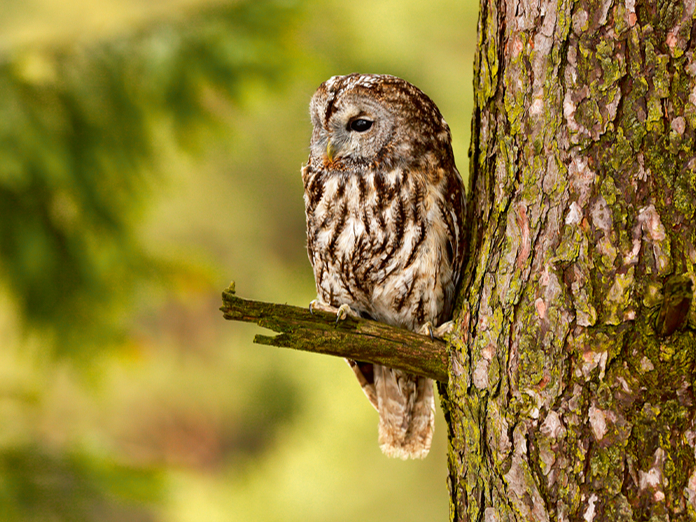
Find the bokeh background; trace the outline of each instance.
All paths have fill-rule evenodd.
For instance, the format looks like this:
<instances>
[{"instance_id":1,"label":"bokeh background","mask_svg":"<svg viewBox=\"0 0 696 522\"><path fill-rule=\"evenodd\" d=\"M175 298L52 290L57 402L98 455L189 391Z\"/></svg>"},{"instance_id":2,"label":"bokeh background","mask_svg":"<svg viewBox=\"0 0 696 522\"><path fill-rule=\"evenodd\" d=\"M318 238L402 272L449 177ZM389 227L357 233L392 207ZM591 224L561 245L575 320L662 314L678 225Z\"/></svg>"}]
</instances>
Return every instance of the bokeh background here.
<instances>
[{"instance_id":1,"label":"bokeh background","mask_svg":"<svg viewBox=\"0 0 696 522\"><path fill-rule=\"evenodd\" d=\"M304 246L304 221L300 167L307 157L310 128L307 106L314 89L329 76L357 71L391 73L415 83L436 101L451 126L459 170L467 177L477 3L472 0L100 0L0 0L0 521L127 521L139 522L448 520L445 425L439 411L432 453L425 461L400 462L382 457L377 444L377 417L345 363L340 359L251 344L257 327L223 321L219 308L221 291L234 279L242 297L304 305L316 296Z\"/></svg>"}]
</instances>

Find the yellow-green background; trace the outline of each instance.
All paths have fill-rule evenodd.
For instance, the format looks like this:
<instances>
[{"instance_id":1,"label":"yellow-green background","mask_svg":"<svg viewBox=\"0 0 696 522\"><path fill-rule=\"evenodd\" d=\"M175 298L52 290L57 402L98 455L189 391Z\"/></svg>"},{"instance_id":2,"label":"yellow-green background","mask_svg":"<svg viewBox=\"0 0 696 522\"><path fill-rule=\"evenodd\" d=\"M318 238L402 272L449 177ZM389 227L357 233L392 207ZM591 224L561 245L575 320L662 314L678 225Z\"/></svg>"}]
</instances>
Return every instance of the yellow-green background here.
<instances>
[{"instance_id":1,"label":"yellow-green background","mask_svg":"<svg viewBox=\"0 0 696 522\"><path fill-rule=\"evenodd\" d=\"M343 360L251 344L256 327L223 321L219 310L221 290L234 279L240 296L305 306L314 296L312 276L304 248L304 220L299 168L306 159L310 128L306 107L315 88L329 76L357 71L396 74L419 86L435 100L452 128L457 165L466 178L477 4L470 0L296 0L272 1L158 0L0 0L0 520L7 521L414 521L447 519L446 441L439 411L433 449L426 461L396 462L381 455L376 440L377 418Z\"/></svg>"}]
</instances>

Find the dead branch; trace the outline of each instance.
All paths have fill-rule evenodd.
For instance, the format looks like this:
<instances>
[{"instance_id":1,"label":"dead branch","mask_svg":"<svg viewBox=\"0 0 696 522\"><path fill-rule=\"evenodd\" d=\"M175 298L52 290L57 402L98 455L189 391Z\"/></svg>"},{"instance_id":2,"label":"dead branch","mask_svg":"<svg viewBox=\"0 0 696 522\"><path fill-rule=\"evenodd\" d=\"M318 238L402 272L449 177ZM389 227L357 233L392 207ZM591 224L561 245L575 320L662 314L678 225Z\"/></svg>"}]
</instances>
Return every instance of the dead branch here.
<instances>
[{"instance_id":1,"label":"dead branch","mask_svg":"<svg viewBox=\"0 0 696 522\"><path fill-rule=\"evenodd\" d=\"M445 342L371 320L347 318L337 323L335 315L320 311L310 312L308 308L249 300L236 297L233 283L222 293L223 305L220 309L226 319L230 320L255 323L280 334L275 336L255 335L255 343L319 353L376 363L432 378L447 383L447 351Z\"/></svg>"}]
</instances>

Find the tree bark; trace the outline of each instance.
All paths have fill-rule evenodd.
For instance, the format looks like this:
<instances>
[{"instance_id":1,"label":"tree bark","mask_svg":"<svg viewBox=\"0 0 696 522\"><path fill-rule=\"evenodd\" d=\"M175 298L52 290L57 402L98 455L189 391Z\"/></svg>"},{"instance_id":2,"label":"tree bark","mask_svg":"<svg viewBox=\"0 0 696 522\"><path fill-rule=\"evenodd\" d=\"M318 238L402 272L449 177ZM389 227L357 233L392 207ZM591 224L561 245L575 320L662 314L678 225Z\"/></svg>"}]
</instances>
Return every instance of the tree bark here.
<instances>
[{"instance_id":1,"label":"tree bark","mask_svg":"<svg viewBox=\"0 0 696 522\"><path fill-rule=\"evenodd\" d=\"M696 160L693 153L696 122L696 65L692 22L695 2L590 1L481 1L475 69L475 105L471 149L470 252L452 339L448 383L439 387L449 429L449 481L452 521L691 520L696 519L696 428L694 418L695 317L692 297L696 248Z\"/></svg>"}]
</instances>

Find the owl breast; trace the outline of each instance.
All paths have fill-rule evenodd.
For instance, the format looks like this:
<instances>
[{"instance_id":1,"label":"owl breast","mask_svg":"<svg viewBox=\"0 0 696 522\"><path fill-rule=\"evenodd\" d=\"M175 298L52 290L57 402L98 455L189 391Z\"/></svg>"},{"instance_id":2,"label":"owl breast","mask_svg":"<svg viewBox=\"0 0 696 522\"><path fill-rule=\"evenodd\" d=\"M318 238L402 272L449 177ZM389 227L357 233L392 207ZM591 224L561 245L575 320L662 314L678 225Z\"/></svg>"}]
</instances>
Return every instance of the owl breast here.
<instances>
[{"instance_id":1,"label":"owl breast","mask_svg":"<svg viewBox=\"0 0 696 522\"><path fill-rule=\"evenodd\" d=\"M396 168L386 171L370 168L354 169L350 171L326 169L326 165L315 165L311 161L303 170L307 224L307 247L314 273L318 296L322 302L336 306L347 304L355 310L376 320L413 330L428 322L436 325L450 317L460 265L456 262L461 234L458 221L462 195L458 186L452 186L451 179L459 174L440 171L426 177L417 172Z\"/></svg>"}]
</instances>

